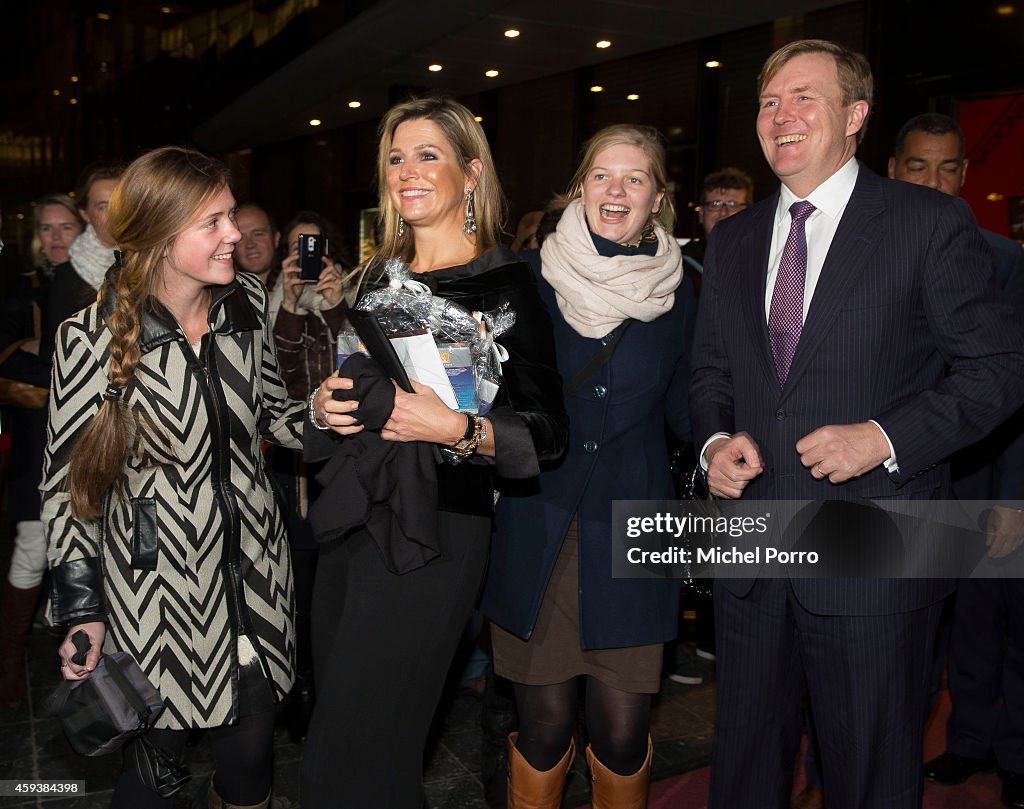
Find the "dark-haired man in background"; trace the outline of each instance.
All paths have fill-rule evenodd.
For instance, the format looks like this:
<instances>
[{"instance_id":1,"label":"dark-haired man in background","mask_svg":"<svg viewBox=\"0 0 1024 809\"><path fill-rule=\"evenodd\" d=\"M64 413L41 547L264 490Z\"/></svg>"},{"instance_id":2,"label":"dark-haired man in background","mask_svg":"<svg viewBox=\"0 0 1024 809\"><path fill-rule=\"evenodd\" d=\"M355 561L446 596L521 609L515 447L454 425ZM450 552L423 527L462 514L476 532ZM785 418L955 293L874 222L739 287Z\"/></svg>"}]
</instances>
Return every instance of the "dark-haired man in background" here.
<instances>
[{"instance_id":1,"label":"dark-haired man in background","mask_svg":"<svg viewBox=\"0 0 1024 809\"><path fill-rule=\"evenodd\" d=\"M949 688L953 708L947 724L947 751L925 764L925 776L940 785L958 784L973 774L998 766L1003 779L1002 800L1007 807L1024 807L1024 582L1018 579L962 579L954 599L949 648ZM899 131L888 167L889 177L930 187L958 197L968 169L962 132L956 121L945 115L929 113L911 118ZM1024 499L1024 420L1019 412L984 440L958 454L953 460L953 488L959 498L966 500L1016 501ZM1024 313L1024 251L1017 242L986 230L981 232L994 257L992 281L1018 310L1018 316ZM1020 546L1019 515L1013 510L996 506L989 515L989 555L998 558L1013 552Z\"/></svg>"},{"instance_id":2,"label":"dark-haired man in background","mask_svg":"<svg viewBox=\"0 0 1024 809\"><path fill-rule=\"evenodd\" d=\"M752 204L754 200L754 189L753 182L749 175L737 168L727 167L712 172L705 177L702 186L702 197L698 210L698 219L704 231L704 239L688 241L682 248L684 272L694 285L695 293L699 297L707 242L716 224L734 215Z\"/></svg>"}]
</instances>

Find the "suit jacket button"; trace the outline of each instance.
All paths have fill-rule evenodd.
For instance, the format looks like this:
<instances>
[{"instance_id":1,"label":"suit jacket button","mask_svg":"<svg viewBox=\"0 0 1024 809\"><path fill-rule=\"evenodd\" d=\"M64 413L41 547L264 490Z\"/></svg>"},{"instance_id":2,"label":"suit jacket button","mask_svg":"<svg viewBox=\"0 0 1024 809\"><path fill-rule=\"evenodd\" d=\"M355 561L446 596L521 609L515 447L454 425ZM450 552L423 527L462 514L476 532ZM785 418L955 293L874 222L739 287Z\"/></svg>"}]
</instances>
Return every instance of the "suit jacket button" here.
<instances>
[{"instance_id":1,"label":"suit jacket button","mask_svg":"<svg viewBox=\"0 0 1024 809\"><path fill-rule=\"evenodd\" d=\"M589 440L583 444L584 450L589 453L593 453L597 451L598 447L598 442L591 440Z\"/></svg>"},{"instance_id":2,"label":"suit jacket button","mask_svg":"<svg viewBox=\"0 0 1024 809\"><path fill-rule=\"evenodd\" d=\"M786 415L784 410L780 408L776 411L775 415L778 421L784 420Z\"/></svg>"},{"instance_id":3,"label":"suit jacket button","mask_svg":"<svg viewBox=\"0 0 1024 809\"><path fill-rule=\"evenodd\" d=\"M606 397L607 391L607 387L600 384L596 384L593 389L593 394L596 399L602 399Z\"/></svg>"}]
</instances>

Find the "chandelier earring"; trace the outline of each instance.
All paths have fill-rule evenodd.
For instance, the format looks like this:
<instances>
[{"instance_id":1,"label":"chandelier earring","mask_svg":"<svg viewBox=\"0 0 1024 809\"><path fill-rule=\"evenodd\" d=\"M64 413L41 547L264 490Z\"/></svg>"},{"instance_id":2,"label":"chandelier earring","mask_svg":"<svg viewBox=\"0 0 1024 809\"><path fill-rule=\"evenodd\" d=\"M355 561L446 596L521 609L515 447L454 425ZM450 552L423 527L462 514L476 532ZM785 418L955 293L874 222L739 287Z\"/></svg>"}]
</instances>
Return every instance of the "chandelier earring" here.
<instances>
[{"instance_id":1,"label":"chandelier earring","mask_svg":"<svg viewBox=\"0 0 1024 809\"><path fill-rule=\"evenodd\" d=\"M403 237L405 233L405 220L401 217L399 217L398 222L397 234L399 238Z\"/></svg>"},{"instance_id":2,"label":"chandelier earring","mask_svg":"<svg viewBox=\"0 0 1024 809\"><path fill-rule=\"evenodd\" d=\"M465 196L466 205L465 212L465 220L463 229L466 234L474 234L477 230L477 225L475 215L474 194L475 190L469 190Z\"/></svg>"}]
</instances>

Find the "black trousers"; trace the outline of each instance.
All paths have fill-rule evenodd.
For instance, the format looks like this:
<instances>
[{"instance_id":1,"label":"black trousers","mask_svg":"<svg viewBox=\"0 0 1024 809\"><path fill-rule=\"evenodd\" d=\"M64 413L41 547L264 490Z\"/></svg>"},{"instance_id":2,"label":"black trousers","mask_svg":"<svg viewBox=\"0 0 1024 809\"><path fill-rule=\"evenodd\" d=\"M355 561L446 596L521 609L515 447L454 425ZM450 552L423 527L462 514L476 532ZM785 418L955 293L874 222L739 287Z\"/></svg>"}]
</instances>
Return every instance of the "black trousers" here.
<instances>
[{"instance_id":1,"label":"black trousers","mask_svg":"<svg viewBox=\"0 0 1024 809\"><path fill-rule=\"evenodd\" d=\"M259 804L271 791L273 768L273 732L275 716L274 692L257 663L240 668L238 691L239 716L236 724L211 728L208 732L213 754L215 787L222 799L229 803L244 806ZM181 795L163 799L144 785L129 762L129 756L125 755L122 770L115 788L109 809L168 809L178 803ZM149 731L147 736L155 744L180 757L184 754L190 731L162 729Z\"/></svg>"},{"instance_id":2,"label":"black trousers","mask_svg":"<svg viewBox=\"0 0 1024 809\"><path fill-rule=\"evenodd\" d=\"M904 613L863 616L814 615L801 606L788 580L760 579L746 597L739 598L722 585L715 588L718 697L709 807L713 809L786 809L789 805L793 769L800 738L799 703L807 692L818 736L824 789L830 809L919 809L922 785L921 755L932 649L941 603Z\"/></svg>"},{"instance_id":3,"label":"black trousers","mask_svg":"<svg viewBox=\"0 0 1024 809\"><path fill-rule=\"evenodd\" d=\"M955 598L949 659L949 687L953 706L947 727L947 750L960 755L975 758L995 757L1000 767L1011 772L1024 773L1024 581L1017 579L965 579L960 582Z\"/></svg>"},{"instance_id":4,"label":"black trousers","mask_svg":"<svg viewBox=\"0 0 1024 809\"><path fill-rule=\"evenodd\" d=\"M440 511L438 521L442 555L424 567L399 576L387 571L372 540L364 531L322 547L313 598L313 648L317 701L303 750L301 805L328 809L423 809L422 764L427 735L456 647L481 586L487 559L491 520Z\"/></svg>"}]
</instances>

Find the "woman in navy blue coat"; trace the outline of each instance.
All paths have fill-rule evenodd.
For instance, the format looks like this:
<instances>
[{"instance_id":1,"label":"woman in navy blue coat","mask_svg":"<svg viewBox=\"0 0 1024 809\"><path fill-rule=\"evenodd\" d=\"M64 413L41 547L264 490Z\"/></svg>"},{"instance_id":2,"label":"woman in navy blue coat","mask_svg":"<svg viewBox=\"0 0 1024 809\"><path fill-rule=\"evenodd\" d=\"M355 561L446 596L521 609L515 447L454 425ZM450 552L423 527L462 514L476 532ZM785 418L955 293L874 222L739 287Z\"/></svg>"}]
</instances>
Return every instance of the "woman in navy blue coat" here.
<instances>
[{"instance_id":1,"label":"woman in navy blue coat","mask_svg":"<svg viewBox=\"0 0 1024 809\"><path fill-rule=\"evenodd\" d=\"M689 436L687 401L689 343L694 315L693 289L683 277L680 250L671 235L672 208L665 192L664 150L656 130L618 124L600 131L589 141L558 229L545 240L540 254L541 292L553 316L559 370L566 388L570 428L569 449L561 462L543 472L530 491L504 491L497 507L497 527L482 608L492 620L496 672L514 682L520 731L509 738L509 806L559 807L566 773L571 765L578 676L587 676L588 757L593 779L594 807L645 804L650 768L649 716L651 697L659 688L663 644L677 634L679 581L612 578L612 501L618 499L669 499L674 497L664 430L666 422L682 439ZM614 350L599 367L580 381L577 375L614 342Z\"/></svg>"}]
</instances>

